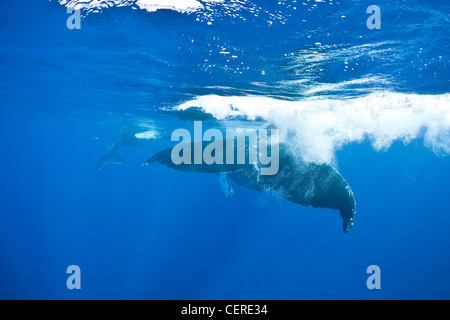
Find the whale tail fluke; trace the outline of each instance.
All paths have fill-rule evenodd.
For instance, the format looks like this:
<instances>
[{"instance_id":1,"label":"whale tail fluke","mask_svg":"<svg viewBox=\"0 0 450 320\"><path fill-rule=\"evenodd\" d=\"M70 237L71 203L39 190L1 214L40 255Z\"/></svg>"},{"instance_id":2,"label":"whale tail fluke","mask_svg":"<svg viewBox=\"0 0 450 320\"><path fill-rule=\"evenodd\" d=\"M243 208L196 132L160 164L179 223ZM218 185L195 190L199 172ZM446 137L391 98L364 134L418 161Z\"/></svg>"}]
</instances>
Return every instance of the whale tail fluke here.
<instances>
[{"instance_id":1,"label":"whale tail fluke","mask_svg":"<svg viewBox=\"0 0 450 320\"><path fill-rule=\"evenodd\" d=\"M105 165L109 163L116 164L123 164L124 162L123 158L121 156L114 152L107 152L101 159L98 164L96 168L96 173L97 173L102 170L105 166Z\"/></svg>"}]
</instances>

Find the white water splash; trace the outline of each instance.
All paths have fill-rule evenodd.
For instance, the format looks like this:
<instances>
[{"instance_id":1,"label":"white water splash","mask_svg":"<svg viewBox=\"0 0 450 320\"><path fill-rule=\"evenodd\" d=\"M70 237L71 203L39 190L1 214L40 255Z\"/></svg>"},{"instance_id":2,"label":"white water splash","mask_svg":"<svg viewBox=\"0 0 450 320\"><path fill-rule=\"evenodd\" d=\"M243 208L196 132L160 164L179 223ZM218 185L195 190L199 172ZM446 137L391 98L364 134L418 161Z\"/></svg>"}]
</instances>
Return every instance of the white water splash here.
<instances>
[{"instance_id":1,"label":"white water splash","mask_svg":"<svg viewBox=\"0 0 450 320\"><path fill-rule=\"evenodd\" d=\"M423 137L425 145L437 153L450 154L450 94L434 95L406 94L390 92L379 92L352 99L335 99L311 98L300 101L290 101L258 96L221 96L213 95L201 96L177 106L177 110L185 110L191 107L199 108L220 120L244 118L249 121L262 119L274 125L280 129L280 140L288 141L303 157L307 161L325 163L330 163L334 161L335 152L343 146L353 142L361 142L369 138L375 150L388 149L393 142L398 140L407 143L414 139Z\"/></svg>"},{"instance_id":2,"label":"white water splash","mask_svg":"<svg viewBox=\"0 0 450 320\"><path fill-rule=\"evenodd\" d=\"M182 12L192 12L203 8L204 7L199 1L193 0L57 0L62 5L79 10L83 9L89 12L94 11L98 11L106 8L115 7L122 7L136 5L138 8L153 12L160 9L167 9ZM207 0L203 2L210 3L221 2L224 0Z\"/></svg>"}]
</instances>

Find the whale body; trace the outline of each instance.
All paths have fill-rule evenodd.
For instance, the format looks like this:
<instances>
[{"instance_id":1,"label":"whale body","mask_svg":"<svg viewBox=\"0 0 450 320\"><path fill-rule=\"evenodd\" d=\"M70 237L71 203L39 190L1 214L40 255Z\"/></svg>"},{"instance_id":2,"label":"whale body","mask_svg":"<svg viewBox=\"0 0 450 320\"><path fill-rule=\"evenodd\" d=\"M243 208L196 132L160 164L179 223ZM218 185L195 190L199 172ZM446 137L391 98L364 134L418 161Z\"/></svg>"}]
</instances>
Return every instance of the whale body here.
<instances>
[{"instance_id":1,"label":"whale body","mask_svg":"<svg viewBox=\"0 0 450 320\"><path fill-rule=\"evenodd\" d=\"M354 195L349 185L339 172L332 166L325 164L307 163L296 157L286 150L286 146L280 145L280 156L278 173L274 175L260 175L258 166L248 166L243 170L228 174L230 179L247 188L263 191L271 191L280 195L285 199L304 206L311 206L315 208L327 208L341 211L340 215L343 221L343 231L348 234L354 223L354 219L356 212L356 203Z\"/></svg>"},{"instance_id":2,"label":"whale body","mask_svg":"<svg viewBox=\"0 0 450 320\"><path fill-rule=\"evenodd\" d=\"M279 171L273 175L262 175L260 162L241 164L225 164L194 164L193 160L189 165L184 163L176 164L172 161L172 148L167 148L157 153L144 163L143 167L156 162L177 170L192 172L214 173L219 175L219 180L228 198L232 193L232 189L224 175L240 185L252 189L263 191L270 191L280 195L285 199L304 206L311 206L315 208L327 208L341 211L340 215L343 220L343 232L348 233L353 225L356 212L356 203L354 195L349 185L339 172L332 166L325 164L308 163L293 155L285 144L279 143ZM227 154L224 147L223 154L225 159ZM191 146L193 155L193 142Z\"/></svg>"}]
</instances>

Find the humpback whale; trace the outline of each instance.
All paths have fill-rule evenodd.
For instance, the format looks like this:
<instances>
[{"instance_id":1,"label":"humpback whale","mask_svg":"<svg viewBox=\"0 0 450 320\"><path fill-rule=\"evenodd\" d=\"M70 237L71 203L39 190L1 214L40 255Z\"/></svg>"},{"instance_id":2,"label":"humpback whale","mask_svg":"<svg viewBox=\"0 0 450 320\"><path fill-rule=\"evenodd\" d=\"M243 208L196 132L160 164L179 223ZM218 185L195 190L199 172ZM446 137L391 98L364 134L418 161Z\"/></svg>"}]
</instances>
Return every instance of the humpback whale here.
<instances>
[{"instance_id":1,"label":"humpback whale","mask_svg":"<svg viewBox=\"0 0 450 320\"><path fill-rule=\"evenodd\" d=\"M167 148L157 153L143 163L143 167L156 162L177 170L192 172L214 173L219 175L219 180L228 199L232 195L233 190L227 179L228 178L240 185L248 188L263 191L270 191L280 195L287 200L305 206L311 206L315 208L326 208L338 210L343 221L343 232L348 233L353 225L356 212L356 201L350 186L338 171L332 166L325 164L308 163L292 154L286 144L279 143L279 171L273 175L261 175L261 163L227 164L196 164L192 161L188 164L184 163L176 164L172 162L172 147ZM192 149L191 156L194 152L193 143L189 145ZM206 148L208 143L204 142L202 148ZM223 156L226 157L226 149L223 149ZM246 146L246 153L248 156L248 146Z\"/></svg>"},{"instance_id":2,"label":"humpback whale","mask_svg":"<svg viewBox=\"0 0 450 320\"><path fill-rule=\"evenodd\" d=\"M110 163L115 164L122 164L124 161L121 156L117 152L117 150L125 146L133 146L146 144L157 139L162 138L164 134L159 130L155 127L149 127L133 126L122 130L115 135L113 137L109 143L105 153L98 163L96 169L96 173L97 173L104 168L106 164Z\"/></svg>"}]
</instances>

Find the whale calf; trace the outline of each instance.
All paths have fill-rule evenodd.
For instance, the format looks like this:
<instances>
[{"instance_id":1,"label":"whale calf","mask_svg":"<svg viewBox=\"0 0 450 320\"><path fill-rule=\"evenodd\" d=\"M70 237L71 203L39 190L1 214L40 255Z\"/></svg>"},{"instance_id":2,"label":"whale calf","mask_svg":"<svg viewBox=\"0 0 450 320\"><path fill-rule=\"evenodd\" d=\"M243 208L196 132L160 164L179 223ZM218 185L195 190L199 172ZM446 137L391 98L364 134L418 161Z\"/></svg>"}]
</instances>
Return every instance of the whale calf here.
<instances>
[{"instance_id":1,"label":"whale calf","mask_svg":"<svg viewBox=\"0 0 450 320\"><path fill-rule=\"evenodd\" d=\"M286 144L279 143L279 171L273 175L261 175L261 163L227 164L196 164L192 161L188 164L183 163L175 164L172 160L172 148L167 148L155 154L142 165L144 167L152 163L157 162L177 170L192 172L214 173L219 175L219 180L227 197L231 197L233 190L226 177L242 186L256 190L273 192L292 202L306 206L311 206L315 208L326 208L338 210L343 221L343 232L348 233L354 224L354 219L356 212L356 203L354 195L349 185L339 172L330 165L310 163L305 162L299 157L294 156L289 150ZM207 147L208 142L203 142L203 148ZM191 156L194 152L194 147L192 142L191 146L192 150ZM226 148L222 154L226 158ZM248 156L248 146L246 152Z\"/></svg>"},{"instance_id":2,"label":"whale calf","mask_svg":"<svg viewBox=\"0 0 450 320\"><path fill-rule=\"evenodd\" d=\"M96 173L102 170L108 163L117 164L122 164L124 161L121 156L117 152L117 150L125 146L134 146L146 144L153 141L157 139L161 139L165 134L155 127L149 127L133 126L128 128L125 128L113 136L107 148L105 153L98 163L96 169Z\"/></svg>"}]
</instances>

